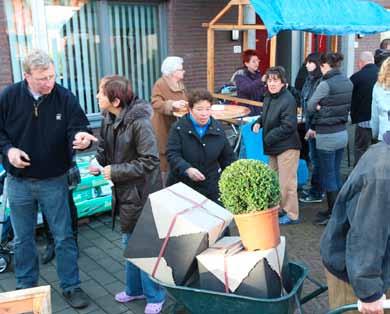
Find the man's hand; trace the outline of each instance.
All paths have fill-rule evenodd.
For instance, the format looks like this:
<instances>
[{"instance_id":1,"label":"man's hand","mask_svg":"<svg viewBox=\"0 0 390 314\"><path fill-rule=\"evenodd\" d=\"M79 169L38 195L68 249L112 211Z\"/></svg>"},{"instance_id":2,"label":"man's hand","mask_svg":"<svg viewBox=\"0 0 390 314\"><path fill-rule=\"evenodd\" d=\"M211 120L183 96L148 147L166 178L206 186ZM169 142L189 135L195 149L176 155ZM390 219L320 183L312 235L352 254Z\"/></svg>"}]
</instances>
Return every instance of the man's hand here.
<instances>
[{"instance_id":1,"label":"man's hand","mask_svg":"<svg viewBox=\"0 0 390 314\"><path fill-rule=\"evenodd\" d=\"M315 131L311 129L309 129L306 133L304 139L307 140L311 138L315 138L316 136L316 131Z\"/></svg>"},{"instance_id":2,"label":"man's hand","mask_svg":"<svg viewBox=\"0 0 390 314\"><path fill-rule=\"evenodd\" d=\"M98 166L90 165L89 165L88 169L90 174L94 175L95 176L99 175L100 174L100 170Z\"/></svg>"},{"instance_id":3,"label":"man's hand","mask_svg":"<svg viewBox=\"0 0 390 314\"><path fill-rule=\"evenodd\" d=\"M75 136L73 143L73 149L82 150L88 148L91 143L91 141L96 142L99 140L94 136L86 132L78 132Z\"/></svg>"},{"instance_id":4,"label":"man's hand","mask_svg":"<svg viewBox=\"0 0 390 314\"><path fill-rule=\"evenodd\" d=\"M103 169L102 173L105 179L107 180L111 180L111 167L109 164L107 167L106 165Z\"/></svg>"},{"instance_id":5,"label":"man's hand","mask_svg":"<svg viewBox=\"0 0 390 314\"><path fill-rule=\"evenodd\" d=\"M204 181L206 179L205 176L197 169L192 167L190 168L189 168L185 171L191 180L198 182L199 181Z\"/></svg>"},{"instance_id":6,"label":"man's hand","mask_svg":"<svg viewBox=\"0 0 390 314\"><path fill-rule=\"evenodd\" d=\"M258 133L260 129L260 124L259 123L255 123L252 128L252 130L254 133Z\"/></svg>"},{"instance_id":7,"label":"man's hand","mask_svg":"<svg viewBox=\"0 0 390 314\"><path fill-rule=\"evenodd\" d=\"M366 303L361 301L360 304L359 311L364 314L384 314L383 303L383 299L380 299L374 302Z\"/></svg>"},{"instance_id":8,"label":"man's hand","mask_svg":"<svg viewBox=\"0 0 390 314\"><path fill-rule=\"evenodd\" d=\"M172 104L173 108L180 110L181 109L185 108L185 107L187 104L188 103L184 100L177 100L179 101L174 101Z\"/></svg>"},{"instance_id":9,"label":"man's hand","mask_svg":"<svg viewBox=\"0 0 390 314\"><path fill-rule=\"evenodd\" d=\"M16 168L25 168L31 165L30 160L30 159L27 153L17 148L11 148L8 150L8 154L7 154L9 162Z\"/></svg>"}]
</instances>

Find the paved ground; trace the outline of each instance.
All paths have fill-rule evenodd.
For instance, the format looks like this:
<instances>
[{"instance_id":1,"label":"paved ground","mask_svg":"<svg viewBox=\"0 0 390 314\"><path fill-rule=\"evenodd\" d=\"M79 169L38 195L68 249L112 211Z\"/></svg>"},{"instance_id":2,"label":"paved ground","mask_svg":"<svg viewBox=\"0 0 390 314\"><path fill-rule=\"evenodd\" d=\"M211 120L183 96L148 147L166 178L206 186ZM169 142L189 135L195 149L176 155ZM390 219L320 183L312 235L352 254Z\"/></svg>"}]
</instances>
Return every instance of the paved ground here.
<instances>
[{"instance_id":1,"label":"paved ground","mask_svg":"<svg viewBox=\"0 0 390 314\"><path fill-rule=\"evenodd\" d=\"M123 289L124 276L122 251L120 241L120 234L118 230L111 231L111 221L109 215L92 218L90 223L80 227L79 242L80 251L79 264L83 290L91 297L91 306L81 311L76 311L70 308L62 298L55 270L55 262L41 266L40 285L52 285L52 301L53 313L69 314L74 313L107 313L111 314L128 313L143 313L144 301L138 301L133 304L125 305L119 304L114 301L113 295ZM302 223L298 225L286 226L282 228L282 234L287 235L287 248L290 261L302 261L308 265L312 277L320 281L325 282L324 274L319 255L319 240L324 227L314 226L311 222L317 209L325 208L325 203L307 206L301 203L301 215ZM327 312L327 293L324 294L303 306L305 313L321 314ZM14 275L11 271L0 275L0 290L5 291L15 290L15 284ZM312 284L305 282L304 293L314 288ZM348 169L345 163L342 171L347 174Z\"/></svg>"}]
</instances>

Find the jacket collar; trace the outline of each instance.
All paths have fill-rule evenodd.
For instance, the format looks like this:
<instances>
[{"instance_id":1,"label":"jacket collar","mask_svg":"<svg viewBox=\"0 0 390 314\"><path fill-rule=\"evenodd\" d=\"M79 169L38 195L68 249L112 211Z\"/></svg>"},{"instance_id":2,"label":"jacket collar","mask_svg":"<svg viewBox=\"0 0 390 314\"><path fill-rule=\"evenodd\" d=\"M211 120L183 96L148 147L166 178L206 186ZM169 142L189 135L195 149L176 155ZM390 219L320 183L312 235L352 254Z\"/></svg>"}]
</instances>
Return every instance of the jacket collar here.
<instances>
[{"instance_id":1,"label":"jacket collar","mask_svg":"<svg viewBox=\"0 0 390 314\"><path fill-rule=\"evenodd\" d=\"M166 83L171 91L176 92L180 92L185 90L184 85L182 81L179 81L177 85L175 84L174 83L169 77L163 76L162 78Z\"/></svg>"},{"instance_id":2,"label":"jacket collar","mask_svg":"<svg viewBox=\"0 0 390 314\"><path fill-rule=\"evenodd\" d=\"M333 69L332 69L326 73L323 77L324 79L328 79L332 77L341 73L341 71L339 69L335 68Z\"/></svg>"},{"instance_id":3,"label":"jacket collar","mask_svg":"<svg viewBox=\"0 0 390 314\"><path fill-rule=\"evenodd\" d=\"M150 119L152 114L152 109L150 104L143 100L138 98L137 96L134 96L129 105L124 108L116 118L113 114L108 112L104 113L104 117L106 124L113 124L114 129L118 128L122 123L130 124L136 120L146 118Z\"/></svg>"},{"instance_id":4,"label":"jacket collar","mask_svg":"<svg viewBox=\"0 0 390 314\"><path fill-rule=\"evenodd\" d=\"M190 115L189 113L184 116L178 121L178 126L184 130L185 132L189 131L194 132L194 127L191 121ZM210 117L209 125L208 130L207 130L205 135L210 134L214 135L218 135L221 134L222 129L221 129L220 125L218 125L217 121L212 117Z\"/></svg>"}]
</instances>

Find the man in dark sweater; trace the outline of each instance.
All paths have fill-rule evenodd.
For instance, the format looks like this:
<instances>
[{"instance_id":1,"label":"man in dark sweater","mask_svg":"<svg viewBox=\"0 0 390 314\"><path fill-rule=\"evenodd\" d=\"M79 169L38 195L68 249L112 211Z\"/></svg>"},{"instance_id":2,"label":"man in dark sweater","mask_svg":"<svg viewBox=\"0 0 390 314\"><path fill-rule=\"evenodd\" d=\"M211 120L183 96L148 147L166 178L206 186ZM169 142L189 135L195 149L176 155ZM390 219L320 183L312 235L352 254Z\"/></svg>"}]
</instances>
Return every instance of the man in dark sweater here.
<instances>
[{"instance_id":1,"label":"man in dark sweater","mask_svg":"<svg viewBox=\"0 0 390 314\"><path fill-rule=\"evenodd\" d=\"M374 63L374 58L372 53L368 51L363 51L359 57L358 63L359 71L352 75L350 79L353 84L353 88L351 104L351 115L352 123L356 124L354 149L355 165L356 165L360 158L372 143L372 134L369 122L371 118L372 91L378 76L378 68Z\"/></svg>"},{"instance_id":2,"label":"man in dark sweater","mask_svg":"<svg viewBox=\"0 0 390 314\"><path fill-rule=\"evenodd\" d=\"M71 165L73 150L87 149L96 138L87 132L88 121L76 98L70 91L55 83L55 71L52 59L43 51L35 50L26 56L23 65L25 79L4 89L0 95L0 150L3 156L3 162L8 174L8 198L11 210L11 217L15 238L14 260L17 289L34 287L38 284L39 270L37 253L34 235L38 207L43 211L54 237L57 260L57 272L65 299L73 308L82 308L88 305L87 297L80 287L76 245L72 233L70 213L68 202L68 191L67 172Z\"/></svg>"}]
</instances>

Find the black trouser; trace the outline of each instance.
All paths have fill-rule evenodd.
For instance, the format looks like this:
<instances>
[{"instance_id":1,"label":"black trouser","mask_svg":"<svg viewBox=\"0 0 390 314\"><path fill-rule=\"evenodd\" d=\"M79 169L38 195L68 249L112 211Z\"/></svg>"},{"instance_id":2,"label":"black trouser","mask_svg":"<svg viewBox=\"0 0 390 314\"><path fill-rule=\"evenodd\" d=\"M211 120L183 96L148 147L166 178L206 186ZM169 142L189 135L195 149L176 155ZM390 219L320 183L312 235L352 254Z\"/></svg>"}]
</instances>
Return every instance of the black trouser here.
<instances>
[{"instance_id":1,"label":"black trouser","mask_svg":"<svg viewBox=\"0 0 390 314\"><path fill-rule=\"evenodd\" d=\"M68 191L68 199L71 218L72 228L74 238L77 245L78 227L78 221L77 208L75 205L73 198L73 189ZM54 243L54 239L52 234L50 230L46 219L44 215L42 215L43 221L43 230L46 236L47 240L47 244Z\"/></svg>"},{"instance_id":2,"label":"black trouser","mask_svg":"<svg viewBox=\"0 0 390 314\"><path fill-rule=\"evenodd\" d=\"M355 162L354 164L355 166L361 157L366 151L372 143L372 132L371 128L363 128L356 125L355 134L354 152L354 156Z\"/></svg>"}]
</instances>

